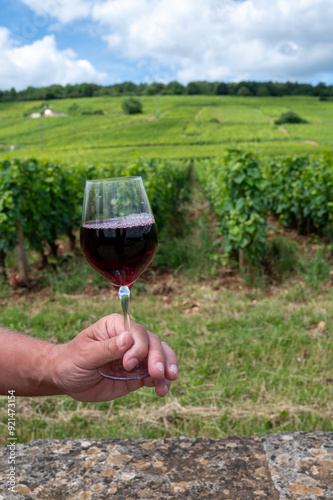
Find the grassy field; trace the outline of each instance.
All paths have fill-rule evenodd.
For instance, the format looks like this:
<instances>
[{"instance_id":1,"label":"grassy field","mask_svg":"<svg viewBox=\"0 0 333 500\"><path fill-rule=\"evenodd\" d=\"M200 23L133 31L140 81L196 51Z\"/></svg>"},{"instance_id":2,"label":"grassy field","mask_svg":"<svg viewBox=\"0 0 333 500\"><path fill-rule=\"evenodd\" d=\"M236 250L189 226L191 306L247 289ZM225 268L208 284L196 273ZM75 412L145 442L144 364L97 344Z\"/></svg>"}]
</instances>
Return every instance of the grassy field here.
<instances>
[{"instance_id":1,"label":"grassy field","mask_svg":"<svg viewBox=\"0 0 333 500\"><path fill-rule=\"evenodd\" d=\"M179 236L163 244L158 252L154 267L147 271L134 287L131 303L132 318L145 325L172 346L179 359L179 379L164 400L159 400L152 390L146 389L110 403L85 404L76 402L67 397L16 398L16 424L18 441L25 442L39 438L130 437L157 438L184 435L189 437L202 436L217 438L235 434L250 435L282 431L333 431L332 415L333 353L333 290L329 264L314 242L304 240L299 248L300 272L277 285L267 283L259 289L250 285L231 267L223 267L208 258L215 253L209 237L209 227L215 221L204 211L199 192L195 192L196 204L183 208L183 215L186 219L186 239ZM30 264L37 286L30 291L23 289L13 290L3 283L0 289L0 325L54 342L66 342L84 328L107 314L120 311L119 299L109 285L86 264L78 251L67 259L55 272L52 268L40 270L35 256L30 254ZM0 445L6 445L7 399L0 397ZM165 265L172 262L175 269L166 271ZM14 266L14 257L9 255L8 266Z\"/></svg>"},{"instance_id":2,"label":"grassy field","mask_svg":"<svg viewBox=\"0 0 333 500\"><path fill-rule=\"evenodd\" d=\"M197 191L182 214L187 238L175 234L164 241L155 260L155 265L133 288L132 317L158 334L172 346L179 358L180 376L166 399L160 400L148 388L112 403L82 404L65 397L18 398L16 404L16 429L19 443L41 438L126 437L158 438L181 435L217 438L234 434L250 435L281 431L332 431L333 343L333 308L332 265L321 252L318 240L310 239L299 250L299 273L277 285L264 280L260 282L261 288L251 287L233 269L221 266L210 233L213 221ZM29 119L24 114L38 110L41 103L0 103L0 158L19 156L60 159L68 163L124 161L137 157L180 158L198 158L221 155L231 144L253 149L266 155L317 152L332 146L333 102L322 102L314 98L258 98L191 96L142 97L144 113L138 116L126 116L121 112L121 98L78 99L49 102L55 111L68 113L68 117ZM55 269L39 270L38 255L29 254L31 270L37 286L33 290L13 289L7 284L0 282L0 325L54 342L66 342L85 327L107 314L120 311L119 300L106 283L88 267L77 251ZM308 124L277 127L273 121L288 109L308 120ZM7 444L7 399L0 398L0 445ZM7 268L15 270L15 258L9 254ZM104 110L104 115L88 114L97 110ZM41 129L44 146L41 150Z\"/></svg>"},{"instance_id":3,"label":"grassy field","mask_svg":"<svg viewBox=\"0 0 333 500\"><path fill-rule=\"evenodd\" d=\"M164 287L152 277L134 293L132 304L132 317L157 333L173 347L179 358L180 374L169 395L162 401L150 390L146 389L110 403L83 404L66 397L18 398L16 404L16 424L18 441L23 442L39 438L127 437L157 438L183 435L191 437L202 436L217 438L233 434L250 435L281 431L333 431L332 419L333 407L332 403L333 313L332 307L333 289L330 283L323 284L315 291L300 280L290 281L277 289L263 290L249 289L240 282L234 289L228 289L221 280L194 281L185 276L164 276ZM1 325L55 342L66 342L82 329L108 313L119 312L118 298L106 287L83 286L74 293L64 293L66 279L39 292L2 298ZM6 445L6 398L0 398L0 421L4 423L0 436L0 445ZM70 290L74 287L67 282Z\"/></svg>"},{"instance_id":4,"label":"grassy field","mask_svg":"<svg viewBox=\"0 0 333 500\"><path fill-rule=\"evenodd\" d=\"M138 156L162 158L198 158L221 155L229 145L237 145L242 148L251 148L265 155L279 155L318 152L333 145L333 137L330 131L333 125L333 102L309 97L280 97L184 96L141 97L144 112L139 115L124 115L121 109L122 98L91 98L48 101L55 112L66 112L67 117L32 119L26 115L41 109L42 102L0 103L0 158L19 156L35 156L39 158L56 158L70 163L87 162L104 162L118 160L130 160ZM273 122L282 113L290 109L307 120L307 124L278 127ZM98 110L104 111L102 115L94 114Z\"/></svg>"}]
</instances>

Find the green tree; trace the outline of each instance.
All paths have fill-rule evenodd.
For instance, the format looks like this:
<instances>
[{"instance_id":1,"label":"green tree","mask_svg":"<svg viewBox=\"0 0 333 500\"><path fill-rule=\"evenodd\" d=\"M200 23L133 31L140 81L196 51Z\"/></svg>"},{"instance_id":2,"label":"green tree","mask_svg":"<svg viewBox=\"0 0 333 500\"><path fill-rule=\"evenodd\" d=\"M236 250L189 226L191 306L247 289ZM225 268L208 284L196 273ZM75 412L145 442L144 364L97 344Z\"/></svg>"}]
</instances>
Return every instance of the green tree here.
<instances>
[{"instance_id":1,"label":"green tree","mask_svg":"<svg viewBox=\"0 0 333 500\"><path fill-rule=\"evenodd\" d=\"M186 93L190 95L195 95L202 94L202 89L198 82L189 82L186 89Z\"/></svg>"},{"instance_id":2,"label":"green tree","mask_svg":"<svg viewBox=\"0 0 333 500\"><path fill-rule=\"evenodd\" d=\"M164 90L165 86L163 83L155 82L153 82L153 83L148 86L147 85L146 92L149 95L156 95L160 93Z\"/></svg>"},{"instance_id":3,"label":"green tree","mask_svg":"<svg viewBox=\"0 0 333 500\"><path fill-rule=\"evenodd\" d=\"M312 95L317 96L325 96L329 95L329 92L325 84L326 83L321 82L320 83L316 85L313 89Z\"/></svg>"},{"instance_id":4,"label":"green tree","mask_svg":"<svg viewBox=\"0 0 333 500\"><path fill-rule=\"evenodd\" d=\"M131 82L124 82L122 85L122 93L128 95L136 95L138 92L138 86L135 84Z\"/></svg>"},{"instance_id":5,"label":"green tree","mask_svg":"<svg viewBox=\"0 0 333 500\"><path fill-rule=\"evenodd\" d=\"M287 111L289 112L282 113L278 119L276 119L274 123L277 125L286 124L290 123L293 124L307 123L307 120L306 120L302 118L296 113L292 111Z\"/></svg>"},{"instance_id":6,"label":"green tree","mask_svg":"<svg viewBox=\"0 0 333 500\"><path fill-rule=\"evenodd\" d=\"M256 94L258 96L264 97L266 96L270 96L270 93L266 85L263 84L258 86Z\"/></svg>"},{"instance_id":7,"label":"green tree","mask_svg":"<svg viewBox=\"0 0 333 500\"><path fill-rule=\"evenodd\" d=\"M240 86L237 92L237 95L242 96L251 96L253 95L251 91L246 85L241 85L243 86Z\"/></svg>"},{"instance_id":8,"label":"green tree","mask_svg":"<svg viewBox=\"0 0 333 500\"><path fill-rule=\"evenodd\" d=\"M142 104L140 100L133 97L129 97L131 98L125 99L122 103L122 108L124 113L127 114L135 114L142 113Z\"/></svg>"},{"instance_id":9,"label":"green tree","mask_svg":"<svg viewBox=\"0 0 333 500\"><path fill-rule=\"evenodd\" d=\"M47 88L45 97L47 100L52 99L60 99L64 97L64 88L60 85L53 85Z\"/></svg>"},{"instance_id":10,"label":"green tree","mask_svg":"<svg viewBox=\"0 0 333 500\"><path fill-rule=\"evenodd\" d=\"M165 87L162 93L168 95L181 95L185 93L185 87L176 81L173 81L168 84Z\"/></svg>"},{"instance_id":11,"label":"green tree","mask_svg":"<svg viewBox=\"0 0 333 500\"><path fill-rule=\"evenodd\" d=\"M222 82L218 83L217 82L215 89L215 94L218 95L228 95L229 93L228 85L226 83Z\"/></svg>"}]
</instances>

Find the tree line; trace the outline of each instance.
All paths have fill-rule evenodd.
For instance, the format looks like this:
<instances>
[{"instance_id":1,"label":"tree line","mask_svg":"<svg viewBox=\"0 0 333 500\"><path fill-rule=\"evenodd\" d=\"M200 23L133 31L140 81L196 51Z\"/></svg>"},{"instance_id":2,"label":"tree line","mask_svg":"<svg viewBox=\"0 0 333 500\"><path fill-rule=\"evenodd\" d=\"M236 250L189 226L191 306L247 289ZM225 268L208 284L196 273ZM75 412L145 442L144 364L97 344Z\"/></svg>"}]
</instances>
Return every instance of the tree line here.
<instances>
[{"instance_id":1,"label":"tree line","mask_svg":"<svg viewBox=\"0 0 333 500\"><path fill-rule=\"evenodd\" d=\"M314 86L306 83L288 82L283 83L270 81L266 82L246 81L226 83L222 82L193 81L184 86L175 80L167 84L155 82L150 84L144 83L136 84L132 82L125 82L107 86L90 83L60 85L56 84L38 88L30 86L24 90L18 91L14 88L7 90L0 90L0 102L41 100L88 97L105 96L128 96L135 95L139 96L150 95L228 95L251 96L282 96L291 95L316 96L323 100L333 98L333 85L328 86L322 82Z\"/></svg>"}]
</instances>

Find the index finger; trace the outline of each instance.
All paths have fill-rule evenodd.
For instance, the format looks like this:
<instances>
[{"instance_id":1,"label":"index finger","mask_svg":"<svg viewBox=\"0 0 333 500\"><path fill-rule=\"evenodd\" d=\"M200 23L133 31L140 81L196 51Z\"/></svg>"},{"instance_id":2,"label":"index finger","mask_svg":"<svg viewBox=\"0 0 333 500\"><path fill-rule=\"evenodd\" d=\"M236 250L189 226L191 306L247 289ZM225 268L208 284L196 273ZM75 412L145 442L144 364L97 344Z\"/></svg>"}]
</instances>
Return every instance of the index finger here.
<instances>
[{"instance_id":1,"label":"index finger","mask_svg":"<svg viewBox=\"0 0 333 500\"><path fill-rule=\"evenodd\" d=\"M149 348L149 342L148 333L145 327L132 321L130 322L131 328L131 333L133 340L133 344L129 350L125 354L123 358L123 365L125 369L129 371L133 369L137 364L144 360L147 356Z\"/></svg>"}]
</instances>

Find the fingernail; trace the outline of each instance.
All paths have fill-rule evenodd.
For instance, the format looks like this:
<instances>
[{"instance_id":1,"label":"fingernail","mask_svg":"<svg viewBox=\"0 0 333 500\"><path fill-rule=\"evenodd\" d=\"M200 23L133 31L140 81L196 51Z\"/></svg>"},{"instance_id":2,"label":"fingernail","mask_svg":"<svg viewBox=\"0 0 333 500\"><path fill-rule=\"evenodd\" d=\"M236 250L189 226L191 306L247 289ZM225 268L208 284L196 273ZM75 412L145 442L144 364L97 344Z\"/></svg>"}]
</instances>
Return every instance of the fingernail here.
<instances>
[{"instance_id":1,"label":"fingernail","mask_svg":"<svg viewBox=\"0 0 333 500\"><path fill-rule=\"evenodd\" d=\"M169 369L176 375L178 375L178 367L174 364L172 364Z\"/></svg>"},{"instance_id":2,"label":"fingernail","mask_svg":"<svg viewBox=\"0 0 333 500\"><path fill-rule=\"evenodd\" d=\"M123 348L126 344L126 340L125 338L126 336L124 331L118 338L116 343L119 348Z\"/></svg>"},{"instance_id":3,"label":"fingernail","mask_svg":"<svg viewBox=\"0 0 333 500\"><path fill-rule=\"evenodd\" d=\"M132 370L133 368L137 366L138 362L139 361L135 358L131 358L128 362L127 364L128 370Z\"/></svg>"},{"instance_id":4,"label":"fingernail","mask_svg":"<svg viewBox=\"0 0 333 500\"><path fill-rule=\"evenodd\" d=\"M160 370L163 375L164 375L165 367L164 369L164 364L161 362L157 362L156 365L156 367Z\"/></svg>"},{"instance_id":5,"label":"fingernail","mask_svg":"<svg viewBox=\"0 0 333 500\"><path fill-rule=\"evenodd\" d=\"M169 389L168 385L166 384L165 384L163 389L164 389L165 394L167 394Z\"/></svg>"}]
</instances>

